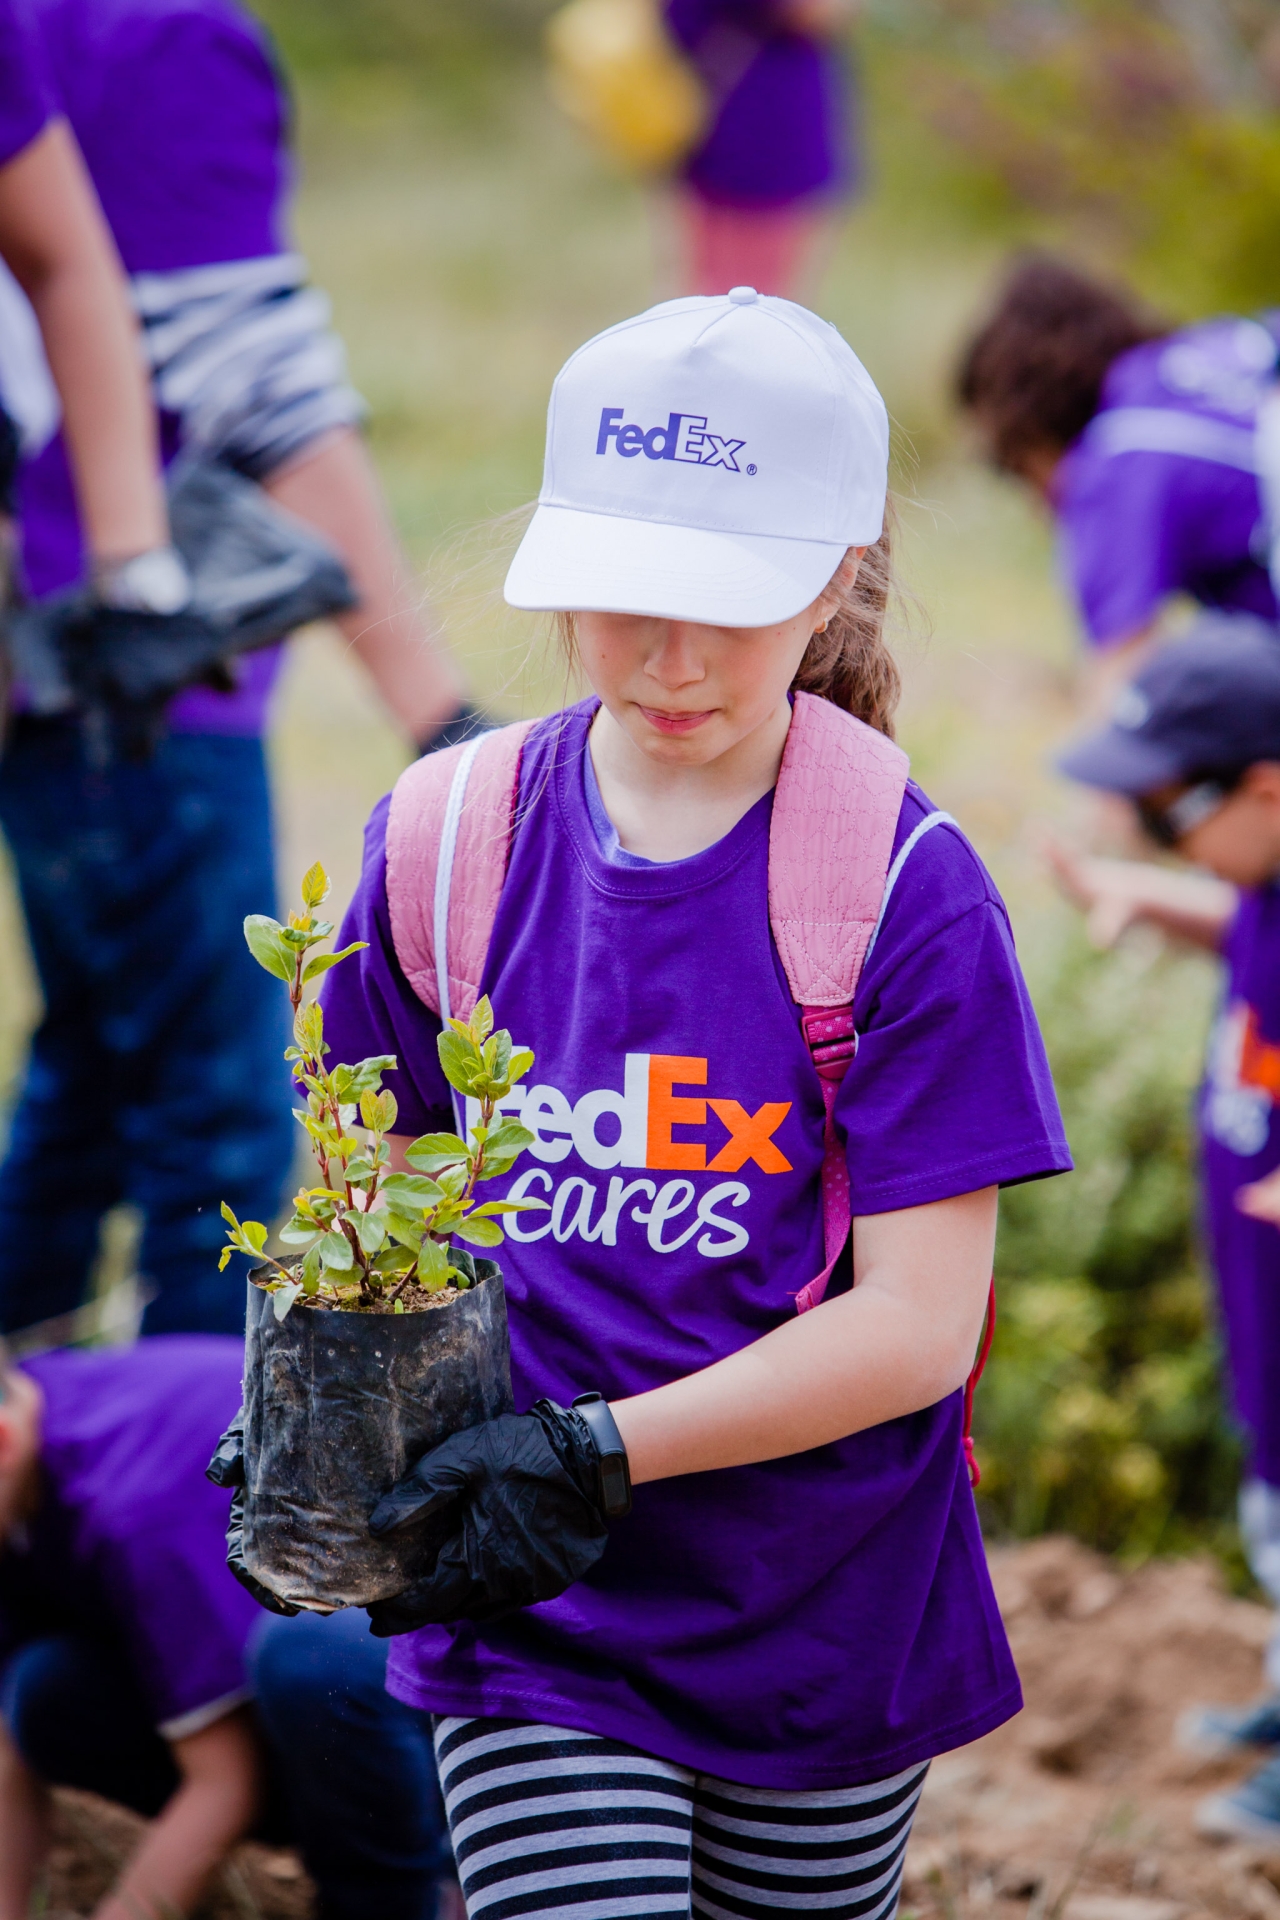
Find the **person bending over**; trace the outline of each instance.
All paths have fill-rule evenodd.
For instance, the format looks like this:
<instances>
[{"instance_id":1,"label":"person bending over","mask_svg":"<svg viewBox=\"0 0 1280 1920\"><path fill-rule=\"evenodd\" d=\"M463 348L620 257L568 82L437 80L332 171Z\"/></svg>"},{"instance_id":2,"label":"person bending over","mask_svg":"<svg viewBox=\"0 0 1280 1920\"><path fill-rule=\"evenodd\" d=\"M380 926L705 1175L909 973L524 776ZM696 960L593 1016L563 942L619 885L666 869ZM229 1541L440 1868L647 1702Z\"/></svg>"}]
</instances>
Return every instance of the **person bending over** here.
<instances>
[{"instance_id":1,"label":"person bending over","mask_svg":"<svg viewBox=\"0 0 1280 1920\"><path fill-rule=\"evenodd\" d=\"M1200 871L1183 875L1166 865L1054 855L1064 889L1087 911L1095 940L1107 945L1138 920L1220 955L1224 965L1223 1000L1210 1041L1198 1109L1201 1179L1234 1407L1248 1442L1248 1464L1239 1502L1241 1528L1253 1572L1273 1603L1280 1606L1280 1081L1280 649L1268 628L1207 616L1195 632L1162 648L1120 695L1111 724L1074 745L1059 762L1069 776L1130 803L1149 836ZM1203 1803L1198 1818L1203 1832L1280 1842L1280 1631L1277 1626L1266 1657L1267 1695L1245 1711L1206 1708L1190 1714L1181 1729L1188 1744L1211 1753L1274 1748L1276 1756L1244 1783Z\"/></svg>"},{"instance_id":2,"label":"person bending over","mask_svg":"<svg viewBox=\"0 0 1280 1920\"><path fill-rule=\"evenodd\" d=\"M26 1920L48 1843L51 1785L88 1789L136 1810L152 1823L94 1920L144 1920L188 1912L227 1850L248 1834L297 1842L317 1886L320 1920L431 1920L452 1876L427 1720L385 1692L386 1650L368 1635L363 1615L268 1621L224 1567L225 1498L204 1479L203 1466L239 1395L243 1343L225 1337L170 1335L140 1342L134 1349L48 1352L0 1375L0 1920Z\"/></svg>"},{"instance_id":3,"label":"person bending over","mask_svg":"<svg viewBox=\"0 0 1280 1920\"><path fill-rule=\"evenodd\" d=\"M1132 672L1152 643L1161 614L1174 595L1185 595L1207 607L1276 621L1277 605L1269 573L1269 538L1258 476L1257 419L1275 377L1279 316L1223 317L1174 331L1152 319L1132 300L1050 257L1033 254L1014 265L989 317L968 344L957 371L957 394L994 466L1024 482L1046 503L1058 526L1062 565L1091 653L1089 697L1098 704Z\"/></svg>"}]
</instances>

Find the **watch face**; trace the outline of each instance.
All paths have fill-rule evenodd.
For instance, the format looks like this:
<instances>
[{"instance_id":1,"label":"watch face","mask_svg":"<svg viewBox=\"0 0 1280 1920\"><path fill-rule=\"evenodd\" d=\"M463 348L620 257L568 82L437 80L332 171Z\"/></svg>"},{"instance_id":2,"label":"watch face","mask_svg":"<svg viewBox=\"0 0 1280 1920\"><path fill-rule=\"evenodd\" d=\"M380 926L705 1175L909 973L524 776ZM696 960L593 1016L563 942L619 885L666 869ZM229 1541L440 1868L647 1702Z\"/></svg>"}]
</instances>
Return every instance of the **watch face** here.
<instances>
[{"instance_id":1,"label":"watch face","mask_svg":"<svg viewBox=\"0 0 1280 1920\"><path fill-rule=\"evenodd\" d=\"M615 1456L602 1456L601 1461L601 1485L606 1514L610 1516L620 1515L629 1511L631 1502L625 1461Z\"/></svg>"}]
</instances>

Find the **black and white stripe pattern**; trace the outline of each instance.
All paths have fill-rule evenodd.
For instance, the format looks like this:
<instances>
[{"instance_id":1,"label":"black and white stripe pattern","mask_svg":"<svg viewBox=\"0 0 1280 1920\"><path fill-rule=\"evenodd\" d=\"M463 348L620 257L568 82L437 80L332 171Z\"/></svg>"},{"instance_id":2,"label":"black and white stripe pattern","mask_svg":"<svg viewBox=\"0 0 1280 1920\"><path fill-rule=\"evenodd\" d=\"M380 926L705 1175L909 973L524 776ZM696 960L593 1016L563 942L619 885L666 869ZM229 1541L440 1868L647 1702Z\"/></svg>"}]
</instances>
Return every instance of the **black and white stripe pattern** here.
<instances>
[{"instance_id":1,"label":"black and white stripe pattern","mask_svg":"<svg viewBox=\"0 0 1280 1920\"><path fill-rule=\"evenodd\" d=\"M223 458L253 478L261 478L323 432L361 420L365 405L347 382L343 343L331 329L328 297L308 284L305 259L292 253L168 272L135 274L131 284L158 404L182 420L184 446L211 458Z\"/></svg>"},{"instance_id":2,"label":"black and white stripe pattern","mask_svg":"<svg viewBox=\"0 0 1280 1920\"><path fill-rule=\"evenodd\" d=\"M554 1727L510 1720L442 1718L436 1721L436 1750L453 1843L470 1920L658 1920L658 1916L695 1916L697 1920L760 1920L779 1912L823 1915L825 1920L891 1920L897 1908L905 1847L927 1767L919 1764L888 1779L859 1787L800 1792L753 1789L693 1772L611 1740Z\"/></svg>"}]
</instances>

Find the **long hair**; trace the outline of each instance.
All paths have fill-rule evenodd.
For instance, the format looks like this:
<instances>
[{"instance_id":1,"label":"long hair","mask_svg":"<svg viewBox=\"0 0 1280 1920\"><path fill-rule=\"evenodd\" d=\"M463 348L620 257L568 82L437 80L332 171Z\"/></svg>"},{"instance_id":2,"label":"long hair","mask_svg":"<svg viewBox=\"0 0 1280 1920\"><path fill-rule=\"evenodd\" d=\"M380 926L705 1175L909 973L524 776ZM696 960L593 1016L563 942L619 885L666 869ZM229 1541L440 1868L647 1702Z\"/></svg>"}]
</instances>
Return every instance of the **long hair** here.
<instances>
[{"instance_id":1,"label":"long hair","mask_svg":"<svg viewBox=\"0 0 1280 1920\"><path fill-rule=\"evenodd\" d=\"M898 590L892 563L892 542L896 519L891 501L886 503L885 527L879 539L866 549L854 583L837 589L839 601L824 630L813 634L792 683L792 690L808 692L828 700L893 739L893 717L902 691L899 670L883 635L889 605ZM568 611L552 615L553 632L569 668L578 669L576 618Z\"/></svg>"},{"instance_id":2,"label":"long hair","mask_svg":"<svg viewBox=\"0 0 1280 1920\"><path fill-rule=\"evenodd\" d=\"M792 683L793 689L820 696L893 739L893 719L902 688L898 667L883 635L888 607L896 589L892 559L893 517L891 505L887 506L885 529L878 540L866 549L852 585L837 589L840 603L827 621L825 632L814 632Z\"/></svg>"},{"instance_id":3,"label":"long hair","mask_svg":"<svg viewBox=\"0 0 1280 1920\"><path fill-rule=\"evenodd\" d=\"M1028 253L1015 260L990 315L969 342L957 368L955 386L958 403L978 417L988 439L991 461L998 469L1019 473L1025 456L1043 448L1065 452L1097 412L1107 371L1121 354L1168 331L1129 298L1091 280L1062 261L1043 253Z\"/></svg>"}]
</instances>

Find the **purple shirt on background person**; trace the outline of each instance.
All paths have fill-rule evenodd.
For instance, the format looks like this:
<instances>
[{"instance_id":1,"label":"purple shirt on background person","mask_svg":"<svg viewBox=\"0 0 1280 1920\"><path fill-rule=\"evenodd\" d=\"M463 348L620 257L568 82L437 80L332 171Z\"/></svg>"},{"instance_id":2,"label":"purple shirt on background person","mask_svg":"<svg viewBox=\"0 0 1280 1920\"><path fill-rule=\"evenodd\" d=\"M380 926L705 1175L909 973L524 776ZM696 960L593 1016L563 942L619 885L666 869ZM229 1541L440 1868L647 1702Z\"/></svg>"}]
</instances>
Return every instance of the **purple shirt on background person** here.
<instances>
[{"instance_id":1,"label":"purple shirt on background person","mask_svg":"<svg viewBox=\"0 0 1280 1920\"><path fill-rule=\"evenodd\" d=\"M1183 592L1206 606L1276 618L1252 445L1258 404L1276 369L1277 342L1258 321L1225 317L1141 345L1120 356L1107 371L1099 412L1063 458L1054 480L1054 508L1060 531L1061 563L1092 645L1105 648L1148 626L1168 596Z\"/></svg>"},{"instance_id":2,"label":"purple shirt on background person","mask_svg":"<svg viewBox=\"0 0 1280 1920\"><path fill-rule=\"evenodd\" d=\"M1211 1041L1200 1109L1205 1206L1220 1300L1234 1408L1249 1437L1252 1473L1280 1488L1280 1395L1277 1391L1277 1368L1280 1363L1280 1232L1272 1224L1247 1218L1234 1203L1238 1189L1280 1167L1280 1127L1276 1115L1280 1097L1280 882L1243 894L1223 948L1229 974L1223 1004Z\"/></svg>"},{"instance_id":3,"label":"purple shirt on background person","mask_svg":"<svg viewBox=\"0 0 1280 1920\"><path fill-rule=\"evenodd\" d=\"M509 1302L516 1407L587 1390L628 1397L698 1370L790 1319L796 1293L823 1265L820 1193L824 1104L767 922L768 794L717 845L666 865L617 857L592 815L586 742L593 700L537 727L524 751L520 818L483 982L499 1022L538 1056L521 1097L512 1100L537 1142L492 1190L546 1198L552 1211L515 1217L501 1255ZM1018 1711L1020 1690L992 1593L961 1445L961 1394L924 1411L798 1456L642 1485L597 1568L560 1598L493 1625L425 1629L393 1642L387 1684L404 1701L442 1713L519 1718L584 1729L747 1785L805 1789L871 1780L974 1738ZM999 896L960 833L944 826L921 839L898 882L855 1002L862 1042L839 1098L857 1214L889 1211L1070 1167L1044 1053ZM410 989L394 955L385 892L385 800L367 828L364 875L341 935L371 943L325 983L326 1036L334 1061L393 1051L400 1132L453 1126L435 1044L440 1025ZM899 844L931 807L909 786L898 825Z\"/></svg>"},{"instance_id":4,"label":"purple shirt on background person","mask_svg":"<svg viewBox=\"0 0 1280 1920\"><path fill-rule=\"evenodd\" d=\"M158 1731L172 1740L193 1733L247 1696L245 1650L261 1609L225 1570L227 1495L204 1480L204 1469L240 1401L243 1342L211 1335L158 1335L125 1349L55 1351L21 1363L42 1390L41 1493L37 1513L0 1556L0 1667L22 1643L61 1631L110 1642L126 1655Z\"/></svg>"},{"instance_id":5,"label":"purple shirt on background person","mask_svg":"<svg viewBox=\"0 0 1280 1920\"><path fill-rule=\"evenodd\" d=\"M55 110L37 35L33 30L24 0L0 0L0 165L4 165L24 149L38 135Z\"/></svg>"},{"instance_id":6,"label":"purple shirt on background person","mask_svg":"<svg viewBox=\"0 0 1280 1920\"><path fill-rule=\"evenodd\" d=\"M163 273L277 254L288 247L287 202L291 179L287 154L288 108L268 39L259 24L232 0L27 0L56 98L79 142L128 274ZM66 446L60 433L21 470L17 487L24 583L36 599L73 585L84 576L84 552ZM284 656L275 646L244 657L235 690L227 694L197 687L181 694L168 711L175 732L257 735L264 729L268 700ZM175 451L173 423L168 421L167 446Z\"/></svg>"},{"instance_id":7,"label":"purple shirt on background person","mask_svg":"<svg viewBox=\"0 0 1280 1920\"><path fill-rule=\"evenodd\" d=\"M685 180L702 198L730 206L772 208L853 186L855 169L850 123L852 106L850 82L841 50L832 42L786 28L778 0L666 0L664 11L668 29L700 73L712 104L708 133L682 168Z\"/></svg>"}]
</instances>

